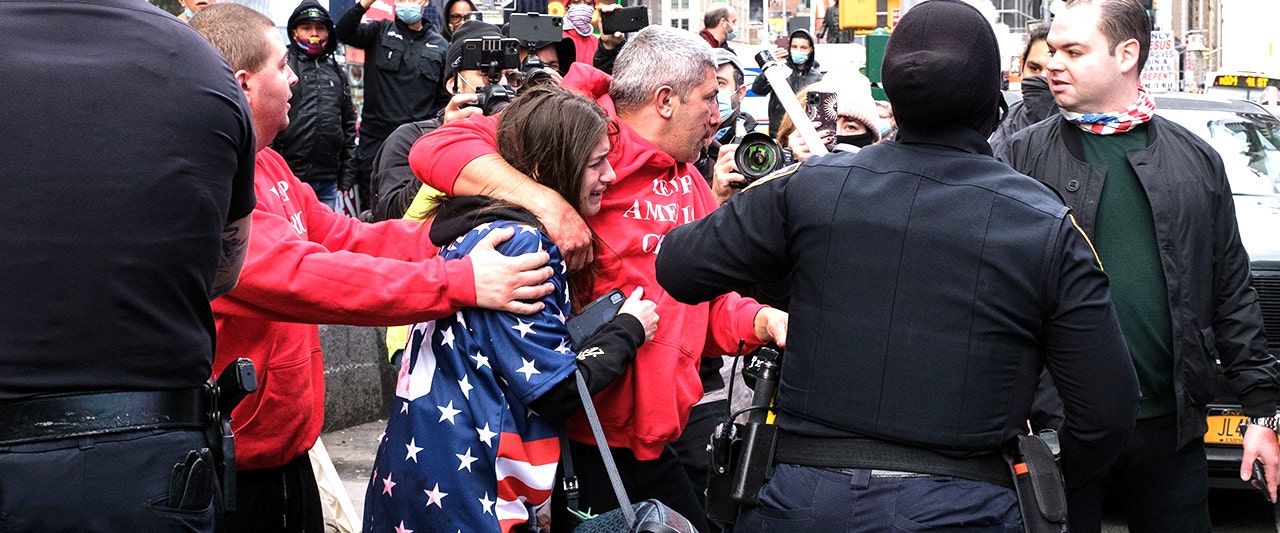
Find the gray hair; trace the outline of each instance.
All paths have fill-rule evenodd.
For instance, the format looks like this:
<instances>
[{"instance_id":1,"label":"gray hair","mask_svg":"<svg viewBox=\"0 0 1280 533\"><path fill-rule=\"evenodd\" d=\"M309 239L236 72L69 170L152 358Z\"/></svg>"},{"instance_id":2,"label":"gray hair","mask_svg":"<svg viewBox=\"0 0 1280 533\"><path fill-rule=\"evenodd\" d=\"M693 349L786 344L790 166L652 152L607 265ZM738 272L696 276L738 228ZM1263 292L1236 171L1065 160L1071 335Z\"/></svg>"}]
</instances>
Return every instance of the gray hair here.
<instances>
[{"instance_id":1,"label":"gray hair","mask_svg":"<svg viewBox=\"0 0 1280 533\"><path fill-rule=\"evenodd\" d=\"M647 104L657 90L664 85L671 87L676 95L685 98L698 86L707 81L706 69L714 71L716 67L711 48L703 39L688 31L666 26L650 25L639 32L624 47L616 59L609 93L619 113L624 113Z\"/></svg>"}]
</instances>

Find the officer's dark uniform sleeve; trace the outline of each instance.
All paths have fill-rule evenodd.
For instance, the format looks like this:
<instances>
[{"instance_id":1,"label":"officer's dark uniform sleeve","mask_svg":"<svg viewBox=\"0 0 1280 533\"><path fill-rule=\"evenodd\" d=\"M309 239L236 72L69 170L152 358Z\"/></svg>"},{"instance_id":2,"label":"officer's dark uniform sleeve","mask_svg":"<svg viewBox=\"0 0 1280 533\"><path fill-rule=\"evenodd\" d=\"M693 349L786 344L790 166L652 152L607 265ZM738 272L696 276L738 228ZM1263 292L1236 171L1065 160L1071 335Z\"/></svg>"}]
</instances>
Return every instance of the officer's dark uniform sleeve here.
<instances>
[{"instance_id":1,"label":"officer's dark uniform sleeve","mask_svg":"<svg viewBox=\"0 0 1280 533\"><path fill-rule=\"evenodd\" d=\"M1058 241L1050 251L1054 256L1050 263L1059 269L1047 275L1047 292L1052 298L1043 335L1045 362L1063 402L1065 419L1061 434L1062 466L1068 491L1069 508L1088 509L1101 503L1083 501L1099 496L1098 488L1134 427L1139 397L1137 377L1111 301L1108 281L1088 241L1068 216L1063 219ZM1095 530L1099 527L1075 523L1078 516L1073 513L1071 529Z\"/></svg>"},{"instance_id":2,"label":"officer's dark uniform sleeve","mask_svg":"<svg viewBox=\"0 0 1280 533\"><path fill-rule=\"evenodd\" d=\"M254 190L254 178L256 170L256 140L253 128L249 104L241 92L237 95L240 101L240 143L237 149L237 170L233 177L231 195L226 223L232 223L251 215L256 205L256 198Z\"/></svg>"},{"instance_id":3,"label":"officer's dark uniform sleeve","mask_svg":"<svg viewBox=\"0 0 1280 533\"><path fill-rule=\"evenodd\" d=\"M711 300L722 294L767 282L773 282L783 278L789 270L786 197L788 184L795 177L782 170L779 176L757 184L736 195L705 218L679 226L668 233L663 240L656 264L658 281L666 291L679 301L690 304Z\"/></svg>"}]
</instances>

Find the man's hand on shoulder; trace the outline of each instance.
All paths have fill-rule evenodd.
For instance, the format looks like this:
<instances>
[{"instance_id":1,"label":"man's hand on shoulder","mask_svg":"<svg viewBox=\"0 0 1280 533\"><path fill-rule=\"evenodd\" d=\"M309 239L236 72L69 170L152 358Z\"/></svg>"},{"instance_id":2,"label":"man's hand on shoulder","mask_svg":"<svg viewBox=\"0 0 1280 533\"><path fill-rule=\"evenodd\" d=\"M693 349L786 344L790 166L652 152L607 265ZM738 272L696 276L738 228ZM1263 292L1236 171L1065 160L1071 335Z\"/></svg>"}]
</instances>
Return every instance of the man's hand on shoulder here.
<instances>
[{"instance_id":1,"label":"man's hand on shoulder","mask_svg":"<svg viewBox=\"0 0 1280 533\"><path fill-rule=\"evenodd\" d=\"M478 307L522 314L531 314L541 311L544 306L539 300L552 292L555 287L546 281L553 275L553 269L546 264L550 258L548 252L542 251L509 257L496 250L496 246L512 237L515 233L514 228L499 228L490 233L468 254L471 259Z\"/></svg>"},{"instance_id":2,"label":"man's hand on shoulder","mask_svg":"<svg viewBox=\"0 0 1280 533\"><path fill-rule=\"evenodd\" d=\"M520 202L535 215L542 223L550 236L560 249L570 270L575 271L587 266L593 260L592 234L590 229L576 210L557 194L544 189L530 189L530 192L549 192L541 203L537 198L530 198L528 202Z\"/></svg>"}]
</instances>

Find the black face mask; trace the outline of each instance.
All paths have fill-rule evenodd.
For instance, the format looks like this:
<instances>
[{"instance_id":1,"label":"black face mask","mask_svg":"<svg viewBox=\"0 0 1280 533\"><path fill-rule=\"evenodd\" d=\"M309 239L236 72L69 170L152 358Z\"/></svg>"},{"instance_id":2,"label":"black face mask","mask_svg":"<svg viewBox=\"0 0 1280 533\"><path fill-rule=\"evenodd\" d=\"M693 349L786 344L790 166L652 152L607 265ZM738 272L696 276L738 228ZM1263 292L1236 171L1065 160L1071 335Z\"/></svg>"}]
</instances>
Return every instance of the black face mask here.
<instances>
[{"instance_id":1,"label":"black face mask","mask_svg":"<svg viewBox=\"0 0 1280 533\"><path fill-rule=\"evenodd\" d=\"M835 140L837 144L846 144L859 147L860 148L873 144L875 138L873 133L868 131L861 134L853 135L836 135Z\"/></svg>"}]
</instances>

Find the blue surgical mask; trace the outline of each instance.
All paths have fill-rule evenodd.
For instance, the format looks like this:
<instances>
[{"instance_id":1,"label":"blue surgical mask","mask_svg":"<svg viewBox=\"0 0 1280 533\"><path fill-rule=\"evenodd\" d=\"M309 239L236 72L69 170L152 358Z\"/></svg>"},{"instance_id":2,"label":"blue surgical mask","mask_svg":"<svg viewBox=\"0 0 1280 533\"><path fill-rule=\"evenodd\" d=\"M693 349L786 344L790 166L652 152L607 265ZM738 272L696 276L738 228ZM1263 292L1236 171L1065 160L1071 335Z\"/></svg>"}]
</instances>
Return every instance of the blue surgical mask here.
<instances>
[{"instance_id":1,"label":"blue surgical mask","mask_svg":"<svg viewBox=\"0 0 1280 533\"><path fill-rule=\"evenodd\" d=\"M809 53L800 51L791 51L790 54L791 60L794 64L799 65L805 63L809 58Z\"/></svg>"},{"instance_id":2,"label":"blue surgical mask","mask_svg":"<svg viewBox=\"0 0 1280 533\"><path fill-rule=\"evenodd\" d=\"M884 138L891 132L892 128L891 124L888 120L882 119L876 119L876 122L879 128L881 137Z\"/></svg>"},{"instance_id":3,"label":"blue surgical mask","mask_svg":"<svg viewBox=\"0 0 1280 533\"><path fill-rule=\"evenodd\" d=\"M413 24L422 19L422 6L417 4L400 3L396 3L395 7L395 11L397 19L406 24Z\"/></svg>"},{"instance_id":4,"label":"blue surgical mask","mask_svg":"<svg viewBox=\"0 0 1280 533\"><path fill-rule=\"evenodd\" d=\"M194 12L188 8L184 8L184 15L189 19L194 16Z\"/></svg>"},{"instance_id":5,"label":"blue surgical mask","mask_svg":"<svg viewBox=\"0 0 1280 533\"><path fill-rule=\"evenodd\" d=\"M733 90L722 90L717 93L717 100L721 122L727 120L734 111L732 100Z\"/></svg>"},{"instance_id":6,"label":"blue surgical mask","mask_svg":"<svg viewBox=\"0 0 1280 533\"><path fill-rule=\"evenodd\" d=\"M731 41L735 39L738 35L737 31L736 26L731 26L726 36L726 41Z\"/></svg>"}]
</instances>

